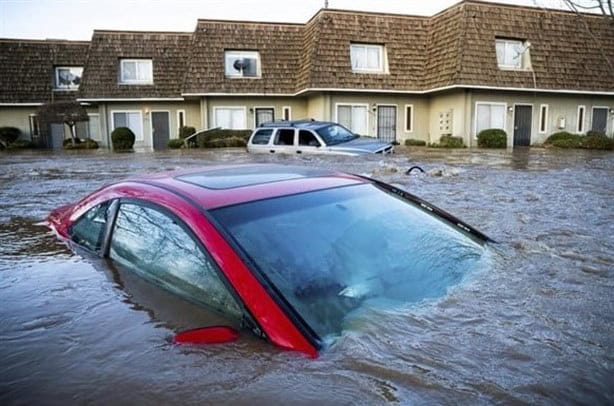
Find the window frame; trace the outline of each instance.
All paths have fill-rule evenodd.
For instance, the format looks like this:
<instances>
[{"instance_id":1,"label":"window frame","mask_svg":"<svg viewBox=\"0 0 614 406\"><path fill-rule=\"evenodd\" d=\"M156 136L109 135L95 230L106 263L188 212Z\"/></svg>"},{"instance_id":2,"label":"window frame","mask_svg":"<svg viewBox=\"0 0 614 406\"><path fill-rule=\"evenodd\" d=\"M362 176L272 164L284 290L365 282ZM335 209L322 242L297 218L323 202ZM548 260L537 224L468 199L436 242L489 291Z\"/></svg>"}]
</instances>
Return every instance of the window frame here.
<instances>
[{"instance_id":1,"label":"window frame","mask_svg":"<svg viewBox=\"0 0 614 406\"><path fill-rule=\"evenodd\" d=\"M60 80L59 79L59 70L64 69L72 70L73 69L80 69L80 73L79 77L81 82L83 74L84 67L77 65L69 66L64 65L62 66L54 66L54 79L53 90L58 91L78 91L81 84L74 86L75 85L61 86L59 84Z\"/></svg>"},{"instance_id":2,"label":"window frame","mask_svg":"<svg viewBox=\"0 0 614 406\"><path fill-rule=\"evenodd\" d=\"M153 60L150 58L120 58L120 67L119 84L124 85L154 85ZM136 79L126 79L124 73L124 64L128 63L135 63L135 69ZM139 63L147 63L150 75L150 79L139 79Z\"/></svg>"},{"instance_id":3,"label":"window frame","mask_svg":"<svg viewBox=\"0 0 614 406\"><path fill-rule=\"evenodd\" d=\"M288 121L292 120L292 111L291 106L283 106L282 109L282 118L284 121Z\"/></svg>"},{"instance_id":4,"label":"window frame","mask_svg":"<svg viewBox=\"0 0 614 406\"><path fill-rule=\"evenodd\" d=\"M242 110L243 114L244 128L235 128L238 129L248 129L247 126L247 107L245 106L214 106L213 109L213 120L214 124L213 127L222 127L216 122L218 121L217 116L217 111L227 109L232 110Z\"/></svg>"},{"instance_id":5,"label":"window frame","mask_svg":"<svg viewBox=\"0 0 614 406\"><path fill-rule=\"evenodd\" d=\"M33 113L29 114L28 119L30 134L31 138L40 136L40 124L39 119L37 114Z\"/></svg>"},{"instance_id":6,"label":"window frame","mask_svg":"<svg viewBox=\"0 0 614 406\"><path fill-rule=\"evenodd\" d=\"M605 132L607 135L608 129L608 118L610 115L610 108L609 106L599 105L593 105L591 109L591 120L590 125L591 131L593 131L594 115L595 110L597 109L606 111L606 123Z\"/></svg>"},{"instance_id":7,"label":"window frame","mask_svg":"<svg viewBox=\"0 0 614 406\"><path fill-rule=\"evenodd\" d=\"M585 124L586 122L586 106L584 105L578 105L576 119L576 131L578 134L582 134L585 132L586 128Z\"/></svg>"},{"instance_id":8,"label":"window frame","mask_svg":"<svg viewBox=\"0 0 614 406\"><path fill-rule=\"evenodd\" d=\"M475 101L474 120L474 126L473 130L474 134L474 138L477 139L478 132L478 105L496 105L503 106L504 110L503 128L502 129L507 132L507 126L508 106L506 102L501 102L479 101ZM493 126L488 128L494 128Z\"/></svg>"},{"instance_id":9,"label":"window frame","mask_svg":"<svg viewBox=\"0 0 614 406\"><path fill-rule=\"evenodd\" d=\"M547 104L541 104L540 107L540 112L538 126L538 133L541 134L547 134L548 132L548 121L549 105Z\"/></svg>"},{"instance_id":10,"label":"window frame","mask_svg":"<svg viewBox=\"0 0 614 406\"><path fill-rule=\"evenodd\" d=\"M145 138L144 130L143 125L143 112L140 110L110 110L111 122L111 132L116 128L115 123L115 116L114 118L115 113L138 113L140 117L139 123L140 125L140 139L139 134L135 134L135 142L143 142Z\"/></svg>"},{"instance_id":11,"label":"window frame","mask_svg":"<svg viewBox=\"0 0 614 406\"><path fill-rule=\"evenodd\" d=\"M388 73L387 53L386 48L384 44L364 43L354 42L350 42L350 64L352 72L359 73L369 73L384 74ZM376 68L359 68L355 67L354 60L354 52L363 49L366 54L365 59L368 66L368 49L377 49L379 57L379 66Z\"/></svg>"},{"instance_id":12,"label":"window frame","mask_svg":"<svg viewBox=\"0 0 614 406\"><path fill-rule=\"evenodd\" d=\"M369 104L367 103L347 103L341 102L343 103L335 103L335 123L336 123L346 128L354 134L358 135L359 133L349 126L339 122L339 107L351 107L349 108L358 107L365 107L366 116L365 129L365 134L359 134L367 137L370 133L370 129Z\"/></svg>"},{"instance_id":13,"label":"window frame","mask_svg":"<svg viewBox=\"0 0 614 406\"><path fill-rule=\"evenodd\" d=\"M498 68L502 70L526 70L530 69L530 57L528 43L527 41L522 39L508 38L495 38L495 56L497 63ZM508 45L515 45L520 43L520 47L525 49L519 54L519 60L518 65L512 65L506 64L506 53ZM499 59L497 56L497 47L500 43L504 46L504 50L503 61L499 61Z\"/></svg>"},{"instance_id":14,"label":"window frame","mask_svg":"<svg viewBox=\"0 0 614 406\"><path fill-rule=\"evenodd\" d=\"M180 133L182 126L187 126L186 125L186 110L184 109L180 109L176 111L176 122L177 134L176 138L180 138ZM181 123L183 120L183 125Z\"/></svg>"},{"instance_id":15,"label":"window frame","mask_svg":"<svg viewBox=\"0 0 614 406\"><path fill-rule=\"evenodd\" d=\"M224 77L231 79L257 79L261 78L262 74L261 69L261 56L259 51L255 50L247 50L225 49L224 52L223 66L224 68ZM243 70L238 73L234 73L230 74L227 72L227 68L226 64L228 57L236 53L236 57L240 58L251 57L250 59L256 59L256 73L254 76L250 75L246 76Z\"/></svg>"},{"instance_id":16,"label":"window frame","mask_svg":"<svg viewBox=\"0 0 614 406\"><path fill-rule=\"evenodd\" d=\"M414 127L414 105L412 104L405 104L405 115L404 128L404 132L408 133L412 133L414 130L413 125ZM408 116L408 107L410 109L410 113ZM409 121L408 123L408 119L409 117Z\"/></svg>"}]
</instances>

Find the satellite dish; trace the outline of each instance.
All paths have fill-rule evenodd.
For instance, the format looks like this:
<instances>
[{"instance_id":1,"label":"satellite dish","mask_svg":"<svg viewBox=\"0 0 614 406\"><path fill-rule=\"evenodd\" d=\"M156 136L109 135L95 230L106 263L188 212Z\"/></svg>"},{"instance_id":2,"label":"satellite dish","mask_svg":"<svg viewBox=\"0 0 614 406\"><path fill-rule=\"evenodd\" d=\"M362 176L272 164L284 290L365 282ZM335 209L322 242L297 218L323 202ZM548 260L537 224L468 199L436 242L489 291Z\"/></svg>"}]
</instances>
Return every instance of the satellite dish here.
<instances>
[{"instance_id":1,"label":"satellite dish","mask_svg":"<svg viewBox=\"0 0 614 406\"><path fill-rule=\"evenodd\" d=\"M234 61L233 65L234 69L241 72L242 71L249 65L249 62L246 60L242 58Z\"/></svg>"}]
</instances>

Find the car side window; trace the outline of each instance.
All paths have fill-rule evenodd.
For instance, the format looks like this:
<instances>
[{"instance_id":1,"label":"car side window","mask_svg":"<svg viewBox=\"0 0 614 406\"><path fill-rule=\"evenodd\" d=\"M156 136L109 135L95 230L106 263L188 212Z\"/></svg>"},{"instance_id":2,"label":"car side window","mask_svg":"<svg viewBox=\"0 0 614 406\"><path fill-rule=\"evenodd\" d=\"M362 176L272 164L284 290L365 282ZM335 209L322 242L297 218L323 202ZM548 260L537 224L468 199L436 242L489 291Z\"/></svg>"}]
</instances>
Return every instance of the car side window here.
<instances>
[{"instance_id":1,"label":"car side window","mask_svg":"<svg viewBox=\"0 0 614 406\"><path fill-rule=\"evenodd\" d=\"M251 143L257 145L264 145L268 144L271 136L273 132L273 129L261 129L256 132L252 138L252 139Z\"/></svg>"},{"instance_id":2,"label":"car side window","mask_svg":"<svg viewBox=\"0 0 614 406\"><path fill-rule=\"evenodd\" d=\"M93 251L99 251L102 246L107 217L109 202L105 202L89 210L76 221L69 231L70 236L72 241Z\"/></svg>"},{"instance_id":3,"label":"car side window","mask_svg":"<svg viewBox=\"0 0 614 406\"><path fill-rule=\"evenodd\" d=\"M242 314L240 307L220 277L215 264L187 230L173 217L157 209L135 203L123 202L119 208L110 246L110 257L121 265L129 268L155 283L192 301L200 303L234 319L239 320Z\"/></svg>"},{"instance_id":4,"label":"car side window","mask_svg":"<svg viewBox=\"0 0 614 406\"><path fill-rule=\"evenodd\" d=\"M274 144L277 145L293 145L294 143L294 136L295 130L293 129L278 129L276 135Z\"/></svg>"},{"instance_id":5,"label":"car side window","mask_svg":"<svg viewBox=\"0 0 614 406\"><path fill-rule=\"evenodd\" d=\"M307 130L300 130L299 133L299 145L304 146L311 146L316 147L320 146L320 143L317 139L313 133Z\"/></svg>"}]
</instances>

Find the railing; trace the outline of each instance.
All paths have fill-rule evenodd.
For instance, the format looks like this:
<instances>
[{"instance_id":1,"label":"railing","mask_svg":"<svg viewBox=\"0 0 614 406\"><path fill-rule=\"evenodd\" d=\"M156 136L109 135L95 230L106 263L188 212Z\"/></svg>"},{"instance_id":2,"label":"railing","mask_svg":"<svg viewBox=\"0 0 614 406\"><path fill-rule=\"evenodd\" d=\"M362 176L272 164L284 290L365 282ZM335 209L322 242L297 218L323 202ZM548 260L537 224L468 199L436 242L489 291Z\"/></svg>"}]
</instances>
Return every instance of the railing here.
<instances>
[{"instance_id":1,"label":"railing","mask_svg":"<svg viewBox=\"0 0 614 406\"><path fill-rule=\"evenodd\" d=\"M221 129L221 127L216 127L214 128L204 129L197 131L193 134L185 138L184 139L184 147L186 148L190 148L190 141L195 137L201 134L206 134L204 133L210 132Z\"/></svg>"}]
</instances>

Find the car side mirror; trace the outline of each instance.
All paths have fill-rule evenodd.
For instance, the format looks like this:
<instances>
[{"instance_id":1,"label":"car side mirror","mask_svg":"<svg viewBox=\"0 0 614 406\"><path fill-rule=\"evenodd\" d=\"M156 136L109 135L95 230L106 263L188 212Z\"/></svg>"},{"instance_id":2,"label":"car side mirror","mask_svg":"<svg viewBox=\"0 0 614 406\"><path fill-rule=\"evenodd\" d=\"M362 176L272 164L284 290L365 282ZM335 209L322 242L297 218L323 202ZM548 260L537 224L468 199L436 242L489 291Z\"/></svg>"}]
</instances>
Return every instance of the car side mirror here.
<instances>
[{"instance_id":1,"label":"car side mirror","mask_svg":"<svg viewBox=\"0 0 614 406\"><path fill-rule=\"evenodd\" d=\"M178 333L174 336L173 341L174 344L218 344L231 342L236 340L239 335L238 331L228 326L208 326L210 327L205 327L188 330Z\"/></svg>"}]
</instances>

